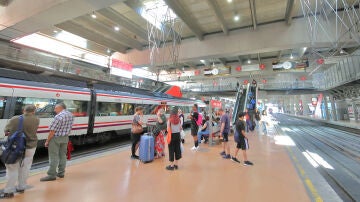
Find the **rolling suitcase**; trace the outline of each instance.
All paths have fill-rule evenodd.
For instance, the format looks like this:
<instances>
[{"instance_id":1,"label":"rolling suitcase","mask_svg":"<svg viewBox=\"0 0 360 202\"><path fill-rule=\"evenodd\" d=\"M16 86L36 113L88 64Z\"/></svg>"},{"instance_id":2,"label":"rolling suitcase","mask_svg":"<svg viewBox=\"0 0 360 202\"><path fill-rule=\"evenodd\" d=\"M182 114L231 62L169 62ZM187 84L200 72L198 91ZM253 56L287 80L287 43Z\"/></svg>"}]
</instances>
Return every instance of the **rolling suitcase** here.
<instances>
[{"instance_id":1,"label":"rolling suitcase","mask_svg":"<svg viewBox=\"0 0 360 202\"><path fill-rule=\"evenodd\" d=\"M145 132L145 134L141 136L139 150L139 158L141 162L147 163L153 161L154 157L154 140L153 136L147 135Z\"/></svg>"}]
</instances>

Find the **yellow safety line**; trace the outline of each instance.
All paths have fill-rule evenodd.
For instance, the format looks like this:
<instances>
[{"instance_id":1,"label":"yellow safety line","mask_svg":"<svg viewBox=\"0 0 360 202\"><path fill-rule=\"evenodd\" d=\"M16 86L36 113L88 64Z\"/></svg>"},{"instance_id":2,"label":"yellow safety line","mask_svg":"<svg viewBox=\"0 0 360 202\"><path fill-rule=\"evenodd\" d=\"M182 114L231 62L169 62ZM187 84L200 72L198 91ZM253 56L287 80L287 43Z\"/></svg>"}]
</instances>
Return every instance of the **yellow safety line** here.
<instances>
[{"instance_id":1,"label":"yellow safety line","mask_svg":"<svg viewBox=\"0 0 360 202\"><path fill-rule=\"evenodd\" d=\"M287 149L289 151L290 155L294 162L296 167L299 172L301 176L304 180L308 190L311 192L312 196L315 201L316 202L323 202L323 200L319 194L318 193L312 182L309 178L304 170L297 159L292 151L288 146Z\"/></svg>"}]
</instances>

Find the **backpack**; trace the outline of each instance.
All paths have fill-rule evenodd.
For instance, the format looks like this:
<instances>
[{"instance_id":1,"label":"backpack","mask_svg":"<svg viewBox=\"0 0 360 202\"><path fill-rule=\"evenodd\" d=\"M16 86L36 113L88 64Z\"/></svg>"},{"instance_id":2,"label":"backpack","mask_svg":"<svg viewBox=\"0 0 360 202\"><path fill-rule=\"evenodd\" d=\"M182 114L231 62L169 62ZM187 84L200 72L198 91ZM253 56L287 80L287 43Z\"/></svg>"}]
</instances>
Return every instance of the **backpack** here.
<instances>
[{"instance_id":1,"label":"backpack","mask_svg":"<svg viewBox=\"0 0 360 202\"><path fill-rule=\"evenodd\" d=\"M23 118L22 114L19 118L19 121L18 130L13 133L8 139L7 143L3 146L5 146L5 150L3 152L1 156L1 161L5 164L14 164L20 160L22 161L23 160L25 156L26 144L26 137L24 133L23 132Z\"/></svg>"},{"instance_id":2,"label":"backpack","mask_svg":"<svg viewBox=\"0 0 360 202\"><path fill-rule=\"evenodd\" d=\"M198 119L196 121L197 125L200 126L202 125L202 121L203 119L202 114L198 113Z\"/></svg>"}]
</instances>

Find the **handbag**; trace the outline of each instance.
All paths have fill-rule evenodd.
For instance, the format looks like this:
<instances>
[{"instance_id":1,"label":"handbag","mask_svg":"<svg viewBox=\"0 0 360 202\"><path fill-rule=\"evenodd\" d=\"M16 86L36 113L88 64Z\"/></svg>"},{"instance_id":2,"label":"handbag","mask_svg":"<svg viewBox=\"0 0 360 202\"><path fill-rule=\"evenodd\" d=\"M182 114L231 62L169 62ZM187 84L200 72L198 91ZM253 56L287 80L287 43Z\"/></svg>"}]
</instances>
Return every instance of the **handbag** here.
<instances>
[{"instance_id":1,"label":"handbag","mask_svg":"<svg viewBox=\"0 0 360 202\"><path fill-rule=\"evenodd\" d=\"M143 132L143 129L141 125L136 123L133 123L132 126L131 132L134 134L139 134Z\"/></svg>"},{"instance_id":2,"label":"handbag","mask_svg":"<svg viewBox=\"0 0 360 202\"><path fill-rule=\"evenodd\" d=\"M172 131L171 130L171 126L167 128L167 135L166 139L168 144L170 144L171 140Z\"/></svg>"}]
</instances>

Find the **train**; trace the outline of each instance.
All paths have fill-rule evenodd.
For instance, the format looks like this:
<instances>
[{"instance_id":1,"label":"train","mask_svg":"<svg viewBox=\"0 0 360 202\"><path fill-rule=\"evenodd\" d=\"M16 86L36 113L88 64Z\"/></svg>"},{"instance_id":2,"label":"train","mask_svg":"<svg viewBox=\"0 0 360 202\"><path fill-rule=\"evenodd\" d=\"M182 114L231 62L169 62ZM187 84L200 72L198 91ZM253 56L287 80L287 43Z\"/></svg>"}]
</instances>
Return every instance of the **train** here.
<instances>
[{"instance_id":1,"label":"train","mask_svg":"<svg viewBox=\"0 0 360 202\"><path fill-rule=\"evenodd\" d=\"M183 110L185 117L185 122L189 123L188 115L190 114L191 108L195 103L200 107L207 107L203 101L180 98L176 98L166 95L160 95L147 90L113 84L91 84L84 82L63 78L32 74L24 72L0 69L0 131L4 131L4 127L12 116L22 114L23 107L28 104L33 104L37 107L36 114L40 119L40 123L37 134L39 140L38 147L43 147L44 143L48 136L49 130L49 125L55 115L54 108L57 103L63 102L74 117L74 123L69 137L74 145L78 145L94 143L103 143L115 136L126 135L130 136L131 125L135 108L138 106L144 107L144 111L143 122L150 124L155 124L156 120L156 113L159 108L163 108L168 115L172 106L176 106ZM0 132L0 139L4 139L4 133ZM146 131L146 124L144 127Z\"/></svg>"}]
</instances>

